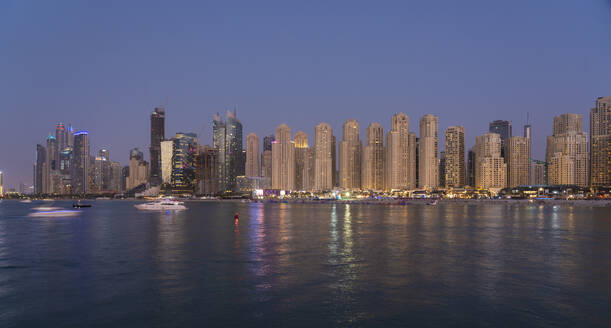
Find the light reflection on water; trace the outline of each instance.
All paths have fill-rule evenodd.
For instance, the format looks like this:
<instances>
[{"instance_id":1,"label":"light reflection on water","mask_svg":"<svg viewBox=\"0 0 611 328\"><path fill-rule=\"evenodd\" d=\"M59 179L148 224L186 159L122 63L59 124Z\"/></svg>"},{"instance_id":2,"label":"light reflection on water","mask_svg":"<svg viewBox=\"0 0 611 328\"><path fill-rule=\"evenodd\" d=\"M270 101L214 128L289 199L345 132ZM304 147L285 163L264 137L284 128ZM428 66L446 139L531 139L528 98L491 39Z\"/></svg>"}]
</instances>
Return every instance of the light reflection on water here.
<instances>
[{"instance_id":1,"label":"light reflection on water","mask_svg":"<svg viewBox=\"0 0 611 328\"><path fill-rule=\"evenodd\" d=\"M346 204L322 204L188 203L188 211L147 213L135 210L131 202L100 202L76 220L25 220L28 209L22 204L4 201L0 207L0 256L0 320L17 326L58 325L69 321L79 325L178 326L242 326L265 325L287 326L296 323L311 326L435 326L451 324L470 326L514 326L603 325L611 320L607 305L611 303L611 261L609 209L542 205L472 205L456 204L389 206ZM241 213L237 228L233 221L234 212Z\"/></svg>"}]
</instances>

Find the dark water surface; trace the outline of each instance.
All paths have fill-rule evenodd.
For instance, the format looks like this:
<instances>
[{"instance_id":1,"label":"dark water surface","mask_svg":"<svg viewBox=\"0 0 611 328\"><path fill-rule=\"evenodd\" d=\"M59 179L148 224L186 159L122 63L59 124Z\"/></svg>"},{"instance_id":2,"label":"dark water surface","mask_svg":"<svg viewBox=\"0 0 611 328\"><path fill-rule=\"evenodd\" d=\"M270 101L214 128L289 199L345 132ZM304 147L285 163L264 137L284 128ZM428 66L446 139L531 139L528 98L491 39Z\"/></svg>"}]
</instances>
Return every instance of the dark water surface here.
<instances>
[{"instance_id":1,"label":"dark water surface","mask_svg":"<svg viewBox=\"0 0 611 328\"><path fill-rule=\"evenodd\" d=\"M292 326L315 327L340 326L601 326L611 327L611 209L567 206L441 204L437 206L411 205L405 206L218 203L188 202L189 210L177 213L139 212L130 201L97 201L78 218L28 218L32 205L7 200L0 203L0 327L83 327ZM240 213L239 225L235 227L233 217L236 211ZM55 204L68 207L72 202L59 202Z\"/></svg>"}]
</instances>

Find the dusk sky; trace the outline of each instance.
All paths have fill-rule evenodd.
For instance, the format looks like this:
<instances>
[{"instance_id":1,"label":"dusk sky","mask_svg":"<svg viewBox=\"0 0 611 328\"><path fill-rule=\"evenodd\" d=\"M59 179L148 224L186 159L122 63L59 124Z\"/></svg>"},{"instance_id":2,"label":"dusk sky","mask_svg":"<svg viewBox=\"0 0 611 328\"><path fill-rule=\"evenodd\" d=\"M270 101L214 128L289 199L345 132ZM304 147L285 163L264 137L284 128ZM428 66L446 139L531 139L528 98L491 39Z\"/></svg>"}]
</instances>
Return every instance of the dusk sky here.
<instances>
[{"instance_id":1,"label":"dusk sky","mask_svg":"<svg viewBox=\"0 0 611 328\"><path fill-rule=\"evenodd\" d=\"M512 120L514 135L521 135L527 112L531 113L533 132L533 157L544 160L545 136L551 134L553 116L567 112L584 114L584 130L588 131L588 113L598 96L611 96L611 0L560 1L556 0L520 1L223 1L44 1L0 0L0 171L4 172L6 186L31 185L36 143L45 144L45 138L59 121L90 132L92 154L101 148L109 148L111 158L127 165L130 148L138 147L149 153L149 115L155 106L166 106L166 138L180 131L197 133L202 144L211 143L211 115L235 107L244 126L244 136L253 131L260 136L272 134L280 123L287 123L294 132L305 130L312 144L315 124L326 120L340 141L342 122L352 117L361 123L361 140L365 140L365 128L372 122L380 122L387 132L392 114L404 111L410 118L410 129L419 134L418 121L426 112L439 116L439 150L444 148L444 131L449 125L465 126L467 149L474 144L475 136L487 132L489 122L496 119Z\"/></svg>"}]
</instances>

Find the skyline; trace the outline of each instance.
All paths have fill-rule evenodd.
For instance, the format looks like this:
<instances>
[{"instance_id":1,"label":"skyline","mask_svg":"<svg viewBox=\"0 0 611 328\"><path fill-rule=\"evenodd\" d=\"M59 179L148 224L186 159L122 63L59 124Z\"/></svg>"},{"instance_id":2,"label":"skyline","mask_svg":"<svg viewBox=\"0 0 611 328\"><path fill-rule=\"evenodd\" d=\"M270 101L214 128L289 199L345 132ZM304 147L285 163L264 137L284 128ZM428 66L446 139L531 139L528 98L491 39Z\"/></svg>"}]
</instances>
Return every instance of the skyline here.
<instances>
[{"instance_id":1,"label":"skyline","mask_svg":"<svg viewBox=\"0 0 611 328\"><path fill-rule=\"evenodd\" d=\"M309 8L289 8L279 5L272 8L241 7L235 11L220 3L201 19L202 8L188 9L177 6L118 4L87 8L85 4L38 4L35 9L28 2L0 3L0 39L6 47L6 55L0 62L4 78L0 80L0 95L3 101L0 153L0 170L4 172L5 186L18 187L20 182L31 183L35 149L58 122L71 123L76 130L89 130L92 154L101 148L109 148L112 158L126 165L131 148L140 147L149 158L148 116L154 107L163 106L167 110L166 136L181 132L196 132L202 144L212 144L211 115L237 105L238 116L244 125L244 136L252 132L261 137L274 133L277 126L285 122L293 132L304 131L312 141L316 124L326 122L337 132L348 118L359 121L361 141L369 124L376 121L388 132L392 115L404 111L413 123L429 112L439 117L439 136L451 125L465 126L466 151L474 145L475 136L485 133L491 120L510 120L517 136L530 112L533 137L533 158L544 160L545 137L552 134L552 117L565 113L583 114L584 132L589 132L589 113L597 97L609 95L611 64L605 56L611 48L604 40L609 39L611 4L608 0L566 5L548 1L535 4L484 4L470 9L448 4L454 11L437 11L434 4L389 4L372 8L358 2L350 7L316 4ZM164 20L144 19L149 14L163 14ZM428 24L430 17L443 23ZM445 149L440 141L439 152Z\"/></svg>"}]
</instances>

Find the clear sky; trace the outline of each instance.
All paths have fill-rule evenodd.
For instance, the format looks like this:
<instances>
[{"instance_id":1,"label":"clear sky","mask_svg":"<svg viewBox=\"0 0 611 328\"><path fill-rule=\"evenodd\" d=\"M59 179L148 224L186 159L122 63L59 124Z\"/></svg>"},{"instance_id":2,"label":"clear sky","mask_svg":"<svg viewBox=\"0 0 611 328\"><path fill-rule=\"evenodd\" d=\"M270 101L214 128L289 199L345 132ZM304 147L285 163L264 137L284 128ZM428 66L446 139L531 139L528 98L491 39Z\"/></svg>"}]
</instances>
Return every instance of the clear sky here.
<instances>
[{"instance_id":1,"label":"clear sky","mask_svg":"<svg viewBox=\"0 0 611 328\"><path fill-rule=\"evenodd\" d=\"M365 139L365 127L374 120L389 128L391 114L402 111L410 117L410 129L418 134L418 121L426 112L438 115L441 150L446 126L465 125L467 147L473 145L475 136L487 131L489 122L496 119L512 120L514 135L520 134L528 111L533 124L533 156L543 159L546 135L550 135L553 115L570 112L584 114L584 129L588 126L588 112L598 96L611 96L611 0L417 1L57 1L4 0L0 4L0 169L5 175L5 186L31 183L35 149L60 121L89 131L93 152L103 147L110 149L110 158L127 164L129 148L149 146L149 115L154 106L166 105L166 137L180 131L197 133L203 143L211 143L211 115L236 106L245 133L271 134L281 122L307 133L312 142L315 124L326 120L340 139L342 122L352 117L361 123L361 139Z\"/></svg>"}]
</instances>

